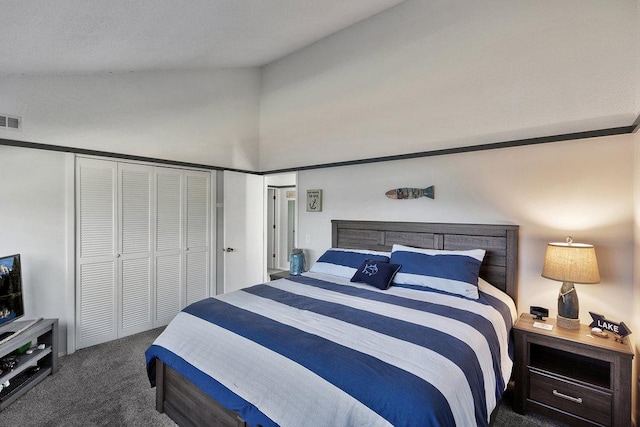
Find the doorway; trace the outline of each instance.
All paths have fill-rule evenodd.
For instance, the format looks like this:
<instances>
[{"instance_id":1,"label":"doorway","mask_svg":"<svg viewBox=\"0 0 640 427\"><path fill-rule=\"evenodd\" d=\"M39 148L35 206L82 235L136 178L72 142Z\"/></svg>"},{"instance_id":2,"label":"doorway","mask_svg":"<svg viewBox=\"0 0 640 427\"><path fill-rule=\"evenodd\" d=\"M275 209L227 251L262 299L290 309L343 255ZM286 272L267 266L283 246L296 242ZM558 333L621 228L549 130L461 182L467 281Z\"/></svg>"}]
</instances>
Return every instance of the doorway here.
<instances>
[{"instance_id":1,"label":"doorway","mask_svg":"<svg viewBox=\"0 0 640 427\"><path fill-rule=\"evenodd\" d=\"M266 212L267 226L267 238L266 263L268 275L289 270L289 255L297 243L296 228L296 208L297 194L295 173L289 173L266 176L267 194Z\"/></svg>"}]
</instances>

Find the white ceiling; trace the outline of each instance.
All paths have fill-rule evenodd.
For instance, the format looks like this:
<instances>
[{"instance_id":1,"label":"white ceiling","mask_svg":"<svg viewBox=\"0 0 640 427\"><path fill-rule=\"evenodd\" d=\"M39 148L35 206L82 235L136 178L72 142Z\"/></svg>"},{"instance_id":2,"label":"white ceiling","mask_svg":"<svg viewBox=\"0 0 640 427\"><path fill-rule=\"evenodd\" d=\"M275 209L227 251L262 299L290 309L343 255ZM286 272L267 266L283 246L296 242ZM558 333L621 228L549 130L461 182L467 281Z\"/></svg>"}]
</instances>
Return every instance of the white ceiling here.
<instances>
[{"instance_id":1,"label":"white ceiling","mask_svg":"<svg viewBox=\"0 0 640 427\"><path fill-rule=\"evenodd\" d=\"M3 0L0 12L0 75L119 72L124 71L251 67L262 66L397 4L404 0L57 0Z\"/></svg>"}]
</instances>

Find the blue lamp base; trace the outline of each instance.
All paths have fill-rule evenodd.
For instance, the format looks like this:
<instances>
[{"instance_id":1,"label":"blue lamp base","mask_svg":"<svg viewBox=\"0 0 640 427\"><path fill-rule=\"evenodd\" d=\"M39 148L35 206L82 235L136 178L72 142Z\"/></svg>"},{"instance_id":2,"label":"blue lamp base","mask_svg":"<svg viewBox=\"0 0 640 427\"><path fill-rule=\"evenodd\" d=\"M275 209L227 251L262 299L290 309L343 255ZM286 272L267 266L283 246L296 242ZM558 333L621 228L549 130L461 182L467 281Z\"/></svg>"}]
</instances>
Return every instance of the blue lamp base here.
<instances>
[{"instance_id":1,"label":"blue lamp base","mask_svg":"<svg viewBox=\"0 0 640 427\"><path fill-rule=\"evenodd\" d=\"M563 282L558 297L558 305L557 326L567 329L580 329L579 312L579 302L576 289L573 282Z\"/></svg>"}]
</instances>

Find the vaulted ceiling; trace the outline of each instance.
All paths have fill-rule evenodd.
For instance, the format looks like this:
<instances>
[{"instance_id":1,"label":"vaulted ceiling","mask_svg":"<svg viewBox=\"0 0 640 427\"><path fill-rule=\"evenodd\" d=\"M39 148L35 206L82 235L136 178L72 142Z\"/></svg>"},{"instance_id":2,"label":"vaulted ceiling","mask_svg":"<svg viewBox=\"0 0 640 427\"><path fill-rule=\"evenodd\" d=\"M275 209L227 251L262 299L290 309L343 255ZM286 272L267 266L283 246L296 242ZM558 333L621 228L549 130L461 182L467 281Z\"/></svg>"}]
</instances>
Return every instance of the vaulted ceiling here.
<instances>
[{"instance_id":1,"label":"vaulted ceiling","mask_svg":"<svg viewBox=\"0 0 640 427\"><path fill-rule=\"evenodd\" d=\"M3 3L0 15L0 75L32 75L74 73L88 73L216 68L259 67L278 59L340 30L398 4L404 0L108 0L32 0L28 1L12 0Z\"/></svg>"}]
</instances>

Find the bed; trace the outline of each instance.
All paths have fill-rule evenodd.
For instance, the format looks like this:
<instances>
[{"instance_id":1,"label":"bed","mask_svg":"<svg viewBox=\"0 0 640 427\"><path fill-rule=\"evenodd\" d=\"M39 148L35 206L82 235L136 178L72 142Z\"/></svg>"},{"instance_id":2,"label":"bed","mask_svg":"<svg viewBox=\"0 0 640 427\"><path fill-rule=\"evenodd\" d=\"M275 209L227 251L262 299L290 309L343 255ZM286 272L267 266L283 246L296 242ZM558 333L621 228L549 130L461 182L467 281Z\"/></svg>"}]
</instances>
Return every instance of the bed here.
<instances>
[{"instance_id":1,"label":"bed","mask_svg":"<svg viewBox=\"0 0 640 427\"><path fill-rule=\"evenodd\" d=\"M156 385L156 409L169 415L180 426L219 425L226 426L273 425L489 425L510 376L512 365L510 331L516 315L518 226L332 220L332 248L353 249L391 253L390 260L423 256L419 248L452 251L482 250L484 255L479 262L478 300L423 286L410 281L384 290L327 273L321 269L299 276L286 278L197 302L179 314L146 352L147 369L152 386ZM400 278L402 267L393 280Z\"/></svg>"}]
</instances>

